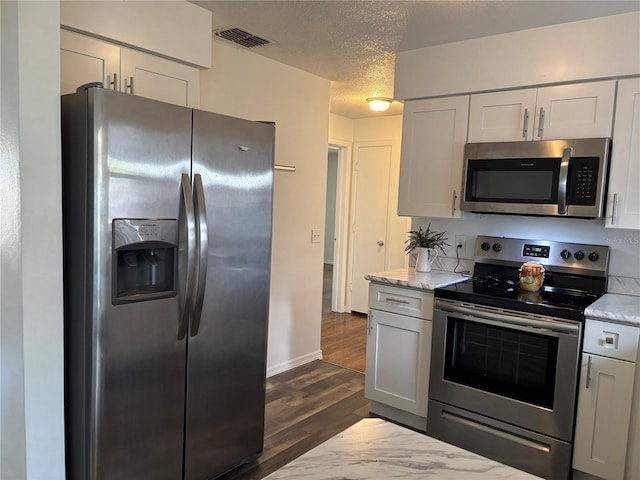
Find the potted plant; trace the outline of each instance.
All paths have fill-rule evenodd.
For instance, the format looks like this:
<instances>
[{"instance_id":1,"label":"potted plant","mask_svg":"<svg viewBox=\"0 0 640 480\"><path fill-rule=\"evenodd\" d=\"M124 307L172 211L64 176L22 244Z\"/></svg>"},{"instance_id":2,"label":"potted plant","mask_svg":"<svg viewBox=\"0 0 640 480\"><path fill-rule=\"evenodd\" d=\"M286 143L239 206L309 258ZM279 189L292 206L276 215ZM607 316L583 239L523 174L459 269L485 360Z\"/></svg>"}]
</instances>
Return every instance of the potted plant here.
<instances>
[{"instance_id":1,"label":"potted plant","mask_svg":"<svg viewBox=\"0 0 640 480\"><path fill-rule=\"evenodd\" d=\"M438 255L437 248L446 255L443 246L449 246L444 237L446 232L435 232L430 230L430 223L425 231L420 227L416 230L408 232L409 236L405 243L406 244L405 251L408 254L415 251L417 255L415 270L419 272L427 272L431 271L431 265Z\"/></svg>"}]
</instances>

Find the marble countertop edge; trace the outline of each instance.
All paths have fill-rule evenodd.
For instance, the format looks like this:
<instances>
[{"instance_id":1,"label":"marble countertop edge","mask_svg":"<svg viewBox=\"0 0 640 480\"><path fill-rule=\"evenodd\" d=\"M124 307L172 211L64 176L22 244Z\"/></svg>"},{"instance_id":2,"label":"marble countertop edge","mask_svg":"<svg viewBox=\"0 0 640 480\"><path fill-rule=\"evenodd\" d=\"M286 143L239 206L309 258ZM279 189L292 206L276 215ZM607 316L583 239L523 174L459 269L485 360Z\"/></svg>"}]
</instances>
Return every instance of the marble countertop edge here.
<instances>
[{"instance_id":1,"label":"marble countertop edge","mask_svg":"<svg viewBox=\"0 0 640 480\"><path fill-rule=\"evenodd\" d=\"M433 290L437 288L465 281L470 277L459 273L435 270L428 272L417 272L412 268L401 268L392 270L367 274L364 278L369 281L386 284L425 290Z\"/></svg>"},{"instance_id":2,"label":"marble countertop edge","mask_svg":"<svg viewBox=\"0 0 640 480\"><path fill-rule=\"evenodd\" d=\"M640 297L631 295L615 294L608 293L586 308L584 317L599 320L632 325L640 327Z\"/></svg>"},{"instance_id":3,"label":"marble countertop edge","mask_svg":"<svg viewBox=\"0 0 640 480\"><path fill-rule=\"evenodd\" d=\"M269 480L284 480L304 478L308 480L364 479L371 480L388 480L392 479L421 480L426 478L444 480L540 480L538 477L425 435L391 423L381 419L367 418L359 422L266 477Z\"/></svg>"}]
</instances>

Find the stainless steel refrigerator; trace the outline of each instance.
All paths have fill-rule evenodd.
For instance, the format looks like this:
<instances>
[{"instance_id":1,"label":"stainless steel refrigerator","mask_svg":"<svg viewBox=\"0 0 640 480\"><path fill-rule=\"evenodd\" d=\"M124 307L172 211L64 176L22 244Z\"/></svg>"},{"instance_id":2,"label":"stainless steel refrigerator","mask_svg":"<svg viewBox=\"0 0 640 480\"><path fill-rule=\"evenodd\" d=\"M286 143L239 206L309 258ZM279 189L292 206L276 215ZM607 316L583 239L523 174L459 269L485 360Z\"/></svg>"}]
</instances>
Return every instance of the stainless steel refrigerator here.
<instances>
[{"instance_id":1,"label":"stainless steel refrigerator","mask_svg":"<svg viewBox=\"0 0 640 480\"><path fill-rule=\"evenodd\" d=\"M154 101L89 85L62 97L65 329L65 391L67 467L69 479L96 480L117 479L190 480L211 479L258 457L263 448L266 350L271 244L274 125L240 119Z\"/></svg>"}]
</instances>

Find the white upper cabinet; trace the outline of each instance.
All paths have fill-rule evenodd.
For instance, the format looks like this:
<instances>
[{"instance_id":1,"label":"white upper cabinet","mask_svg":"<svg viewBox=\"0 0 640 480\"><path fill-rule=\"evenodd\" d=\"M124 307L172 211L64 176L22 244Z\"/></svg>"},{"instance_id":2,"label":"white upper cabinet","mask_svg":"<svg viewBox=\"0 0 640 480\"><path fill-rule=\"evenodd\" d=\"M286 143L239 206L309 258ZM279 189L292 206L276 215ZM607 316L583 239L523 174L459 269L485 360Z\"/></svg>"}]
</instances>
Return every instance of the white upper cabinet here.
<instances>
[{"instance_id":1,"label":"white upper cabinet","mask_svg":"<svg viewBox=\"0 0 640 480\"><path fill-rule=\"evenodd\" d=\"M60 55L61 67L61 94L74 93L78 86L93 82L101 82L105 88L115 89L120 77L120 47L72 32L61 30L60 35L61 51Z\"/></svg>"},{"instance_id":2,"label":"white upper cabinet","mask_svg":"<svg viewBox=\"0 0 640 480\"><path fill-rule=\"evenodd\" d=\"M179 1L158 1L154 2L134 1L70 1L62 0L60 4L60 25L67 30L84 33L141 51L145 51L164 58L173 59L178 62L203 68L211 68L211 46L212 12L191 2Z\"/></svg>"},{"instance_id":3,"label":"white upper cabinet","mask_svg":"<svg viewBox=\"0 0 640 480\"><path fill-rule=\"evenodd\" d=\"M404 106L399 189L398 215L425 217L460 217L459 207L464 147L466 139L469 99L468 95L442 98L407 101Z\"/></svg>"},{"instance_id":4,"label":"white upper cabinet","mask_svg":"<svg viewBox=\"0 0 640 480\"><path fill-rule=\"evenodd\" d=\"M611 137L615 91L615 80L573 84L533 89L526 89L471 95L470 106L468 142L477 142L533 140L571 138Z\"/></svg>"},{"instance_id":5,"label":"white upper cabinet","mask_svg":"<svg viewBox=\"0 0 640 480\"><path fill-rule=\"evenodd\" d=\"M623 79L618 82L618 88L609 182L606 221L605 225L611 228L640 229L640 190L638 186L640 179L640 78Z\"/></svg>"},{"instance_id":6,"label":"white upper cabinet","mask_svg":"<svg viewBox=\"0 0 640 480\"><path fill-rule=\"evenodd\" d=\"M197 107L199 103L199 97L200 71L196 68L191 67L159 57L128 49L123 48L121 54L122 87L125 92L174 104L192 107Z\"/></svg>"},{"instance_id":7,"label":"white upper cabinet","mask_svg":"<svg viewBox=\"0 0 640 480\"><path fill-rule=\"evenodd\" d=\"M471 95L470 104L468 141L472 143L481 142L533 140L533 127L535 112L537 89L526 89Z\"/></svg>"},{"instance_id":8,"label":"white upper cabinet","mask_svg":"<svg viewBox=\"0 0 640 480\"><path fill-rule=\"evenodd\" d=\"M610 81L574 84L542 88L538 89L536 119L534 131L534 139L590 138L597 137L611 137L615 96L615 80Z\"/></svg>"},{"instance_id":9,"label":"white upper cabinet","mask_svg":"<svg viewBox=\"0 0 640 480\"><path fill-rule=\"evenodd\" d=\"M61 29L61 94L73 93L79 85L94 82L101 82L105 88L112 89L183 106L199 107L200 71L196 68L131 49L125 48L87 36Z\"/></svg>"}]
</instances>

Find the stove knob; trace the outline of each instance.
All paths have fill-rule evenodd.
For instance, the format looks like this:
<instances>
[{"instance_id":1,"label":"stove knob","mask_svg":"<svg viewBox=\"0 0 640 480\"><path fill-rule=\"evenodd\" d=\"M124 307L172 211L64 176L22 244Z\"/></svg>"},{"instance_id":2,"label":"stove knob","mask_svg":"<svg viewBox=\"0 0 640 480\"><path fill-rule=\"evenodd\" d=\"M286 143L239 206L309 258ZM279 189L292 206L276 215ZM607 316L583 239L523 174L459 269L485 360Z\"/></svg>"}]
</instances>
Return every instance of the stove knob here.
<instances>
[{"instance_id":1,"label":"stove knob","mask_svg":"<svg viewBox=\"0 0 640 480\"><path fill-rule=\"evenodd\" d=\"M497 243L495 243L492 248L495 253L499 252L503 249L502 248L501 244Z\"/></svg>"},{"instance_id":2,"label":"stove knob","mask_svg":"<svg viewBox=\"0 0 640 480\"><path fill-rule=\"evenodd\" d=\"M488 251L491 247L491 245L487 242L483 242L481 245L481 249L484 251Z\"/></svg>"},{"instance_id":3,"label":"stove knob","mask_svg":"<svg viewBox=\"0 0 640 480\"><path fill-rule=\"evenodd\" d=\"M560 254L561 258L565 259L566 260L570 258L571 257L571 253L569 250L565 249L563 249Z\"/></svg>"},{"instance_id":4,"label":"stove knob","mask_svg":"<svg viewBox=\"0 0 640 480\"><path fill-rule=\"evenodd\" d=\"M577 260L582 260L584 257L584 253L580 250L574 253L574 258Z\"/></svg>"},{"instance_id":5,"label":"stove knob","mask_svg":"<svg viewBox=\"0 0 640 480\"><path fill-rule=\"evenodd\" d=\"M589 260L593 262L597 261L599 258L599 256L597 252L593 251L588 255Z\"/></svg>"}]
</instances>

